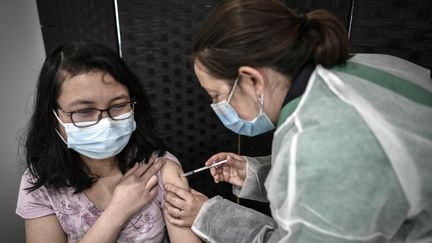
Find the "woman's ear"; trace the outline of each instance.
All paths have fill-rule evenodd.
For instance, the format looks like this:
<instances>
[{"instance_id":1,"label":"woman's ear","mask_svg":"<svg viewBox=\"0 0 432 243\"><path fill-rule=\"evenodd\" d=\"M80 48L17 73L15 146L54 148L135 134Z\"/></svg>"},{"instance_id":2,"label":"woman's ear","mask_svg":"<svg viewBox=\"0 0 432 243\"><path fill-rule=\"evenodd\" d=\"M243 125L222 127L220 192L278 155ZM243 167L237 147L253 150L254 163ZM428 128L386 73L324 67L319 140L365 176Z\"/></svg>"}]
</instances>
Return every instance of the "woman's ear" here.
<instances>
[{"instance_id":1,"label":"woman's ear","mask_svg":"<svg viewBox=\"0 0 432 243\"><path fill-rule=\"evenodd\" d=\"M247 82L254 87L256 93L259 97L263 92L265 84L265 78L263 74L261 71L255 68L248 66L241 66L239 69L239 73L241 81L243 82Z\"/></svg>"}]
</instances>

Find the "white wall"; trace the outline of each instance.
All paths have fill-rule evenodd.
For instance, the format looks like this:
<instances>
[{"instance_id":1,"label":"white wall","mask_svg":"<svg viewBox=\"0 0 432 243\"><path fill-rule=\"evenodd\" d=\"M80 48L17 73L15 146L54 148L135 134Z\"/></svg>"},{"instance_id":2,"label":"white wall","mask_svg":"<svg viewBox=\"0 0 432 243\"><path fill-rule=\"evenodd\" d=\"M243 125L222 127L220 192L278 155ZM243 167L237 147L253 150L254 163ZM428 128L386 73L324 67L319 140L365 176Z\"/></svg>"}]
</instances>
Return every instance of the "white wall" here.
<instances>
[{"instance_id":1,"label":"white wall","mask_svg":"<svg viewBox=\"0 0 432 243\"><path fill-rule=\"evenodd\" d=\"M23 220L15 214L17 195L22 169L23 158L18 156L18 146L29 115L32 109L33 95L38 73L44 59L45 55L36 4L36 0L2 0L0 6L0 139L0 198L0 242L20 243L25 241Z\"/></svg>"}]
</instances>

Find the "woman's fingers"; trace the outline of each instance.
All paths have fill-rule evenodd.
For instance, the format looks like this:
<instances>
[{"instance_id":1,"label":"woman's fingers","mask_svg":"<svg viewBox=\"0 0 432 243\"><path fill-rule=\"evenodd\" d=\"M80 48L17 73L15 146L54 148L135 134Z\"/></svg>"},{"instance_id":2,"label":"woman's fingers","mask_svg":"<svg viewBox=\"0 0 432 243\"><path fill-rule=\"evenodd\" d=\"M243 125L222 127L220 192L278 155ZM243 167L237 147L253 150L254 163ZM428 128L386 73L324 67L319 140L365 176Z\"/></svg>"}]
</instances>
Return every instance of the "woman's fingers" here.
<instances>
[{"instance_id":1,"label":"woman's fingers","mask_svg":"<svg viewBox=\"0 0 432 243\"><path fill-rule=\"evenodd\" d=\"M182 227L189 227L191 226L187 223L181 218L179 218L171 216L171 215L168 211L165 211L166 218L171 224ZM164 209L166 210L166 208Z\"/></svg>"},{"instance_id":2,"label":"woman's fingers","mask_svg":"<svg viewBox=\"0 0 432 243\"><path fill-rule=\"evenodd\" d=\"M177 196L178 197L184 200L186 200L190 198L190 192L187 190L181 187L171 184L166 184L164 185L165 191L166 191L168 196L170 193Z\"/></svg>"},{"instance_id":3,"label":"woman's fingers","mask_svg":"<svg viewBox=\"0 0 432 243\"><path fill-rule=\"evenodd\" d=\"M145 188L146 190L150 190L155 187L158 181L158 176L156 175L152 175L149 180L145 183Z\"/></svg>"},{"instance_id":4,"label":"woman's fingers","mask_svg":"<svg viewBox=\"0 0 432 243\"><path fill-rule=\"evenodd\" d=\"M190 227L192 225L202 206L208 199L205 195L199 192L192 189L188 190L179 187L168 183L165 187L167 192L165 196L165 213L170 223L180 226L186 226Z\"/></svg>"},{"instance_id":5,"label":"woman's fingers","mask_svg":"<svg viewBox=\"0 0 432 243\"><path fill-rule=\"evenodd\" d=\"M206 166L209 166L215 163L226 159L228 155L232 154L231 153L223 152L219 153L218 153L210 157L205 163Z\"/></svg>"},{"instance_id":6,"label":"woman's fingers","mask_svg":"<svg viewBox=\"0 0 432 243\"><path fill-rule=\"evenodd\" d=\"M207 162L206 160L206 165L210 165L214 162L211 162L218 159L226 159L227 162L219 166L210 169L210 172L216 184L222 181L228 182L233 185L242 186L245 180L247 163L246 159L242 156L238 155L234 153L229 153L223 152L213 155Z\"/></svg>"},{"instance_id":7,"label":"woman's fingers","mask_svg":"<svg viewBox=\"0 0 432 243\"><path fill-rule=\"evenodd\" d=\"M140 180L146 182L147 181L160 170L160 168L164 165L165 161L165 160L161 158L162 159L158 159L151 164L143 165L142 165L133 173L136 175L142 178Z\"/></svg>"},{"instance_id":8,"label":"woman's fingers","mask_svg":"<svg viewBox=\"0 0 432 243\"><path fill-rule=\"evenodd\" d=\"M139 165L139 163L135 163L134 166L129 169L124 175L124 177L126 177L133 173L138 167Z\"/></svg>"},{"instance_id":9,"label":"woman's fingers","mask_svg":"<svg viewBox=\"0 0 432 243\"><path fill-rule=\"evenodd\" d=\"M172 194L168 193L167 192L164 196L164 199L167 204L171 204L170 205L179 209L184 209L185 203L185 201L183 199L179 198Z\"/></svg>"},{"instance_id":10,"label":"woman's fingers","mask_svg":"<svg viewBox=\"0 0 432 243\"><path fill-rule=\"evenodd\" d=\"M148 169L151 165L149 164L140 163L136 163L133 167L128 170L123 176L124 181L125 179L133 177L139 179Z\"/></svg>"},{"instance_id":11,"label":"woman's fingers","mask_svg":"<svg viewBox=\"0 0 432 243\"><path fill-rule=\"evenodd\" d=\"M221 181L229 181L230 175L230 167L234 167L235 159L233 159L233 153L227 153L223 152L217 154L213 156L208 160L205 163L207 166L213 164L212 160L213 161L219 160L218 161L226 159L228 162L225 163L220 166L211 168L210 172L214 179L215 183L217 183Z\"/></svg>"},{"instance_id":12,"label":"woman's fingers","mask_svg":"<svg viewBox=\"0 0 432 243\"><path fill-rule=\"evenodd\" d=\"M171 205L173 204L169 203L166 203L164 206L165 209L168 214L172 216L172 217L181 218L182 214L182 209L181 209L177 207ZM167 200L166 202L168 202Z\"/></svg>"},{"instance_id":13,"label":"woman's fingers","mask_svg":"<svg viewBox=\"0 0 432 243\"><path fill-rule=\"evenodd\" d=\"M157 195L158 190L156 186L155 186L151 188L149 192L149 193L152 198Z\"/></svg>"},{"instance_id":14,"label":"woman's fingers","mask_svg":"<svg viewBox=\"0 0 432 243\"><path fill-rule=\"evenodd\" d=\"M193 195L206 196L204 194L191 188L190 187L190 191Z\"/></svg>"}]
</instances>

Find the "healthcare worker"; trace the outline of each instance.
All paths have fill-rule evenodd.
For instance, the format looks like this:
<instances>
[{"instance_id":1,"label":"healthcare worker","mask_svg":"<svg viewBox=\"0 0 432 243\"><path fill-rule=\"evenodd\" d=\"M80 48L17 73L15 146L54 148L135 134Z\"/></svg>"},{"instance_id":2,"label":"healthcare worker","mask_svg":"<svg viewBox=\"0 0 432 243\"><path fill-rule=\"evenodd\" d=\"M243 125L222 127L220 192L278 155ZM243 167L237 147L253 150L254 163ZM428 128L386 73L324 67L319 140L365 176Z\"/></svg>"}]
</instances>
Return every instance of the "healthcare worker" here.
<instances>
[{"instance_id":1,"label":"healthcare worker","mask_svg":"<svg viewBox=\"0 0 432 243\"><path fill-rule=\"evenodd\" d=\"M279 242L298 243L423 242L432 242L432 83L429 70L393 56L374 54L349 54L347 35L343 26L335 16L326 11L318 9L300 17L278 0L228 0L222 2L212 11L196 37L193 52L195 72L201 85L213 99L212 108L226 127L241 135L254 136L275 128L271 157L258 158L244 157L229 153L218 153L206 161L207 165L228 157L229 162L211 172L216 182L227 181L234 185L234 193L240 197L270 202L272 218L217 196L210 199L195 191L190 191L166 184L166 205L169 221L179 225L192 225L193 231L209 242Z\"/></svg>"}]
</instances>

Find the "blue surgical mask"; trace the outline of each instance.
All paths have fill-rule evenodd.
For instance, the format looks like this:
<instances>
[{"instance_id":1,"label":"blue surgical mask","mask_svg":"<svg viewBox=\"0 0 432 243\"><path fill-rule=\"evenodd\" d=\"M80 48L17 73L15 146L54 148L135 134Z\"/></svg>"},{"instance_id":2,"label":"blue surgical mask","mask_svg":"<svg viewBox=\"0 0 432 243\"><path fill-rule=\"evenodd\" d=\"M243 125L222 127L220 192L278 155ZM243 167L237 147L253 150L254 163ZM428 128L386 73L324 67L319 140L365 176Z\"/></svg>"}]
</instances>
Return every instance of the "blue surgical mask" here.
<instances>
[{"instance_id":1,"label":"blue surgical mask","mask_svg":"<svg viewBox=\"0 0 432 243\"><path fill-rule=\"evenodd\" d=\"M83 128L77 127L72 123L63 123L59 118L55 112L54 113L61 124L64 126L67 137L67 141L64 140L60 133L56 130L62 140L66 143L67 147L74 150L78 153L93 159L104 159L112 157L120 153L127 144L133 131L136 129L136 123L133 115L125 114L114 118L120 119L123 117L131 116L129 118L122 120L113 120L108 117L100 120L97 124ZM85 122L79 125L86 126Z\"/></svg>"},{"instance_id":2,"label":"blue surgical mask","mask_svg":"<svg viewBox=\"0 0 432 243\"><path fill-rule=\"evenodd\" d=\"M259 114L256 118L251 121L247 121L240 118L237 113L234 109L229 103L232 96L236 87L238 81L238 77L235 81L232 89L227 100L224 100L217 103L211 104L211 106L214 111L225 126L232 131L238 134L248 136L255 136L269 131L274 129L275 127L273 123L266 114L263 110L263 102L264 98L263 93L259 99Z\"/></svg>"}]
</instances>

